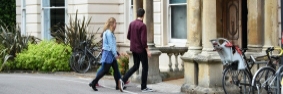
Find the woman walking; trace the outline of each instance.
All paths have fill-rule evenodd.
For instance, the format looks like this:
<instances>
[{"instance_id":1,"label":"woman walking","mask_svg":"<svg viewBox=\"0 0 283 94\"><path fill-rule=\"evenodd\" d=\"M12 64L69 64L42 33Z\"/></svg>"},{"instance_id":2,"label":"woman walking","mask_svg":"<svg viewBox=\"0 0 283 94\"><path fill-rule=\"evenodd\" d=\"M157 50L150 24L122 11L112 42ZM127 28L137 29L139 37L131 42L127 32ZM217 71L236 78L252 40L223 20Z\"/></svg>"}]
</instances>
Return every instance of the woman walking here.
<instances>
[{"instance_id":1,"label":"woman walking","mask_svg":"<svg viewBox=\"0 0 283 94\"><path fill-rule=\"evenodd\" d=\"M89 85L95 91L99 91L96 89L96 85L101 78L109 71L110 67L112 67L114 71L114 77L116 84L116 89L120 89L118 87L118 82L121 77L120 74L118 67L117 60L115 60L119 58L119 55L117 54L116 45L116 39L114 35L114 32L116 28L116 22L115 18L112 17L108 19L104 26L103 33L102 32L101 36L103 39L103 45L102 49L103 49L102 57L100 62L102 63L102 67L103 67L100 72L99 70L96 77Z\"/></svg>"}]
</instances>

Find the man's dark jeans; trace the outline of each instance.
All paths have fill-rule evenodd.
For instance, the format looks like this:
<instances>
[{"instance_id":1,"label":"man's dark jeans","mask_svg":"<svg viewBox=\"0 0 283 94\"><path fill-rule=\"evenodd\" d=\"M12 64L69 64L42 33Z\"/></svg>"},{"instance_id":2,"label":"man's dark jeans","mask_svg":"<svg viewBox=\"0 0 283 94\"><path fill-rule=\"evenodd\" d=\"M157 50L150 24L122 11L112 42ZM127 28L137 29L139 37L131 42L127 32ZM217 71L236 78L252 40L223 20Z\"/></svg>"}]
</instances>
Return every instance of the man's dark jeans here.
<instances>
[{"instance_id":1,"label":"man's dark jeans","mask_svg":"<svg viewBox=\"0 0 283 94\"><path fill-rule=\"evenodd\" d=\"M147 53L148 52L144 51L141 53L137 53L133 52L132 55L133 53L134 64L132 68L130 69L129 70L124 76L122 79L124 83L125 82L128 81L129 77L136 71L139 69L140 63L141 61L142 65L142 74L141 89L143 89L147 88L147 84L148 70L148 60Z\"/></svg>"}]
</instances>

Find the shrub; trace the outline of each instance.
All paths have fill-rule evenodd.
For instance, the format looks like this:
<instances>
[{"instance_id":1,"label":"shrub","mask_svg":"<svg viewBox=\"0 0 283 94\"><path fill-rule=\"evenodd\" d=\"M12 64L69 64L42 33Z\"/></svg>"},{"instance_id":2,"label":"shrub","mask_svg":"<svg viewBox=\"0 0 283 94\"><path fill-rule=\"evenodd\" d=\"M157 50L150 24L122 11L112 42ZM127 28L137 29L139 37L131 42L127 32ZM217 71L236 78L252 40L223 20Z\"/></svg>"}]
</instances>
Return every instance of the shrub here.
<instances>
[{"instance_id":1,"label":"shrub","mask_svg":"<svg viewBox=\"0 0 283 94\"><path fill-rule=\"evenodd\" d=\"M122 53L120 56L120 58L116 61L118 61L119 69L122 75L123 75L128 71L129 67L129 57L126 53Z\"/></svg>"},{"instance_id":2,"label":"shrub","mask_svg":"<svg viewBox=\"0 0 283 94\"><path fill-rule=\"evenodd\" d=\"M28 49L29 50L25 50L21 53L19 53L15 59L16 64L15 62L16 69L34 70L39 71L53 71L51 72L60 71L68 71L70 70L69 63L68 63L71 53L71 48L69 45L57 44L56 42L52 41L42 41L38 44L29 44Z\"/></svg>"},{"instance_id":3,"label":"shrub","mask_svg":"<svg viewBox=\"0 0 283 94\"><path fill-rule=\"evenodd\" d=\"M12 60L12 62L15 56L16 58L17 53L19 53L23 50L27 48L28 42L30 38L29 36L25 36L21 35L20 28L18 26L14 25L7 26L4 24L4 25L0 25L0 33L1 31L0 38L1 44L3 47L3 49L1 49L0 57L2 58L1 61L3 62L0 66L0 70L1 72L3 68L5 64L6 64L8 60ZM0 22L2 24L3 24L1 21Z\"/></svg>"}]
</instances>

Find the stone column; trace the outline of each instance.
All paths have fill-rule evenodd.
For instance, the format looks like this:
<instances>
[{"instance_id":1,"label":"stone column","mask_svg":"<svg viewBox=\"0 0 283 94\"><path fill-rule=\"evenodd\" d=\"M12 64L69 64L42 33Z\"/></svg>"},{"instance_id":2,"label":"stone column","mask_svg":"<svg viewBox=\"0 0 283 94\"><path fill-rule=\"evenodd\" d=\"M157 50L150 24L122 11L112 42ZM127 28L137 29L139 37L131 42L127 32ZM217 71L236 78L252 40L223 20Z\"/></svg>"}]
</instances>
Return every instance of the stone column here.
<instances>
[{"instance_id":1,"label":"stone column","mask_svg":"<svg viewBox=\"0 0 283 94\"><path fill-rule=\"evenodd\" d=\"M143 22L146 24L147 28L147 41L149 46L151 47L155 47L154 40L154 29L153 14L153 0L145 0L143 1L144 5L143 6L145 10L145 14Z\"/></svg>"},{"instance_id":2,"label":"stone column","mask_svg":"<svg viewBox=\"0 0 283 94\"><path fill-rule=\"evenodd\" d=\"M184 92L189 90L193 87L194 88L197 84L197 75L198 71L197 64L193 59L197 56L196 55L200 53L202 48L201 45L201 23L201 0L188 0L187 3L187 37L188 35L187 40L188 52L183 56L180 58L183 60L184 64L184 83L181 89L181 91L185 91ZM191 88L188 88L189 87Z\"/></svg>"},{"instance_id":3,"label":"stone column","mask_svg":"<svg viewBox=\"0 0 283 94\"><path fill-rule=\"evenodd\" d=\"M262 10L263 8L261 0L249 0L247 1L248 5L248 36L248 47L251 51L255 51L258 52L262 50L263 32L263 27ZM266 0L268 1L272 1L274 0Z\"/></svg>"},{"instance_id":4,"label":"stone column","mask_svg":"<svg viewBox=\"0 0 283 94\"><path fill-rule=\"evenodd\" d=\"M268 47L274 46L278 44L278 39L277 41L278 35L277 36L278 29L277 31L278 27L277 29L278 21L278 10L277 12L278 5L278 1L276 0L264 0L264 5L265 3L264 8L264 43L263 50L264 52L267 48Z\"/></svg>"},{"instance_id":5,"label":"stone column","mask_svg":"<svg viewBox=\"0 0 283 94\"><path fill-rule=\"evenodd\" d=\"M187 33L188 31L187 36L188 36L187 39L187 44L189 51L196 50L201 50L202 46L201 48L201 29L202 31L201 26L201 1L199 0L188 0L187 5L187 26L188 28Z\"/></svg>"},{"instance_id":6,"label":"stone column","mask_svg":"<svg viewBox=\"0 0 283 94\"><path fill-rule=\"evenodd\" d=\"M211 39L215 39L217 35L216 26L217 28L217 23L216 18L217 20L216 9L216 1L218 0L203 0L203 20L202 26L203 24L202 30L203 28L202 37L203 47L202 52L199 58L197 58L199 66L199 72L198 85L204 87L208 87L213 86L212 83L214 83L220 85L221 83L221 76L218 75L221 75L222 68L220 68L210 69L211 65L214 65L213 62L209 62L211 58L212 60L213 58L213 56L219 56L214 52L212 52L213 48L211 43L210 42ZM212 79L214 78L220 78L218 79ZM218 73L217 75L214 73ZM221 65L221 63L218 64Z\"/></svg>"},{"instance_id":7,"label":"stone column","mask_svg":"<svg viewBox=\"0 0 283 94\"><path fill-rule=\"evenodd\" d=\"M154 18L153 11L153 1L155 0L143 0L143 7L145 10L144 23L146 24L147 28L147 43L150 50L152 56L148 59L149 70L148 73L148 83L158 83L162 81L162 79L160 75L159 64L159 57L161 54L161 52L160 51L156 49L154 41L154 21L153 16Z\"/></svg>"},{"instance_id":8,"label":"stone column","mask_svg":"<svg viewBox=\"0 0 283 94\"><path fill-rule=\"evenodd\" d=\"M222 64L220 60L219 55L215 52L213 52L213 48L211 43L210 42L211 39L213 39L217 38L217 15L216 8L217 0L203 0L202 3L203 10L202 11L202 44L203 46L201 54L198 54L198 55L194 57L193 61L197 63L198 65L197 83L196 87L188 87L187 92L189 92L199 94L216 94L223 93L221 85L222 71Z\"/></svg>"},{"instance_id":9,"label":"stone column","mask_svg":"<svg viewBox=\"0 0 283 94\"><path fill-rule=\"evenodd\" d=\"M211 39L215 39L217 36L217 31L215 30L217 30L216 26L217 28L217 23L216 18L217 20L216 9L216 0L203 0L203 16L202 23L203 21L202 26L203 24L202 31L202 40L203 44L202 42L203 47L202 52L203 52L207 53L205 52L212 51L213 49L212 44L210 42Z\"/></svg>"},{"instance_id":10,"label":"stone column","mask_svg":"<svg viewBox=\"0 0 283 94\"><path fill-rule=\"evenodd\" d=\"M143 0L133 0L133 16L135 20L137 16L137 9L139 8L143 8Z\"/></svg>"},{"instance_id":11,"label":"stone column","mask_svg":"<svg viewBox=\"0 0 283 94\"><path fill-rule=\"evenodd\" d=\"M149 49L151 53L151 57L149 58L148 59L148 76L147 83L153 84L154 83L158 83L162 81L162 79L160 75L159 64L159 57L161 54L161 52L160 51L156 49L154 42L154 31L153 8L153 0L144 0L143 3L143 8L145 9L145 13L143 22L146 24L147 28L147 42ZM137 72L137 74L136 78L132 79L133 81L137 82L141 82L141 76L142 72L140 68L139 72Z\"/></svg>"}]
</instances>

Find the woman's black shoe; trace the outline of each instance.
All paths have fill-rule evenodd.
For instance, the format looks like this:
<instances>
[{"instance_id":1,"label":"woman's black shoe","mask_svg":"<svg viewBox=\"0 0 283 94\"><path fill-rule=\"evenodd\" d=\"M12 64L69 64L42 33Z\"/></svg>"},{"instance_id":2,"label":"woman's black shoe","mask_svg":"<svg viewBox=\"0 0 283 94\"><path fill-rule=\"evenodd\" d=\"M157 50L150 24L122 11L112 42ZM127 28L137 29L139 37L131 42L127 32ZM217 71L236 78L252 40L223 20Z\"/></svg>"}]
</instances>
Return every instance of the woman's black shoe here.
<instances>
[{"instance_id":1,"label":"woman's black shoe","mask_svg":"<svg viewBox=\"0 0 283 94\"><path fill-rule=\"evenodd\" d=\"M95 84L91 83L89 83L89 86L93 88L92 89L95 91L98 91L96 88Z\"/></svg>"}]
</instances>

